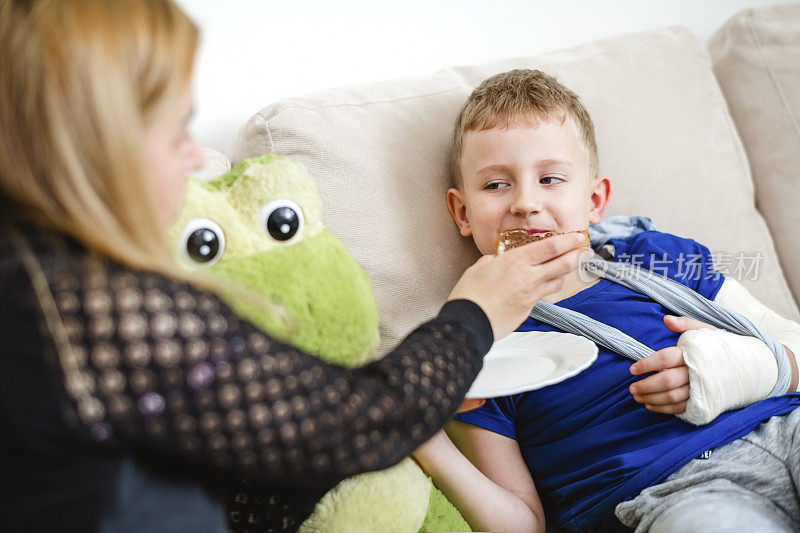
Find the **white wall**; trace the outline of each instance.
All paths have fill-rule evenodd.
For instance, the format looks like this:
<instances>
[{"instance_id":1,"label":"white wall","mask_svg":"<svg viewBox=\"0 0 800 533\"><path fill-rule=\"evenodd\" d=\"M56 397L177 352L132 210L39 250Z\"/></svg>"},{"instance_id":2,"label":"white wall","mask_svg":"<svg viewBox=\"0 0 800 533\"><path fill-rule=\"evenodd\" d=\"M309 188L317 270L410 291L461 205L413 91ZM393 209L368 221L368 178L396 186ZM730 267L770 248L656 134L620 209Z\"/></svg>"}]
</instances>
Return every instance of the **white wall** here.
<instances>
[{"instance_id":1,"label":"white wall","mask_svg":"<svg viewBox=\"0 0 800 533\"><path fill-rule=\"evenodd\" d=\"M361 1L287 0L282 2L259 0L177 0L201 27L203 36L195 79L197 112L192 126L201 144L224 151L244 122L262 107L282 98L332 87L409 76L424 75L450 65L478 63L506 57L528 55L568 47L605 36L679 24L684 25L706 41L729 16L747 7L774 4L774 0L587 0L542 1L528 0L451 0Z\"/></svg>"}]
</instances>

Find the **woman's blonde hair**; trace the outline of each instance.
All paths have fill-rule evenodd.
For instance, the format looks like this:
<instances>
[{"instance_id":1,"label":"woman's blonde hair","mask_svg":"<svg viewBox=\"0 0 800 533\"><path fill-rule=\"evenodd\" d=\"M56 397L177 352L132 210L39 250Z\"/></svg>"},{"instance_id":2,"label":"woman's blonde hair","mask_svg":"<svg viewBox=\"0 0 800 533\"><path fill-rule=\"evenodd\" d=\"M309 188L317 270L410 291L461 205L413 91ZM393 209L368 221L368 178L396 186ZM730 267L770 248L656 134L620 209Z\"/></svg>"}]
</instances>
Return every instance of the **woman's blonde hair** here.
<instances>
[{"instance_id":1,"label":"woman's blonde hair","mask_svg":"<svg viewBox=\"0 0 800 533\"><path fill-rule=\"evenodd\" d=\"M170 0L0 0L0 208L2 215L57 229L71 236L94 251L135 268L154 270L182 277L167 246L143 168L144 131L190 84L198 38L197 26Z\"/></svg>"}]
</instances>

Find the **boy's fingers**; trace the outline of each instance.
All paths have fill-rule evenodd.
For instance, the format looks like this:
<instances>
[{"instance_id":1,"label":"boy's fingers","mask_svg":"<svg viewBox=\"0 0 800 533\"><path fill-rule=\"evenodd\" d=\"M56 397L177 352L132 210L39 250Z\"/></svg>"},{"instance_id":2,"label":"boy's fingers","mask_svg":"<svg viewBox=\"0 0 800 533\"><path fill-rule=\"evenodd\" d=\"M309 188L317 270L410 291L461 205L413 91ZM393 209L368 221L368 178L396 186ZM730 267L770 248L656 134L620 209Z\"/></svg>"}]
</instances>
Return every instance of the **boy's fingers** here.
<instances>
[{"instance_id":1,"label":"boy's fingers","mask_svg":"<svg viewBox=\"0 0 800 533\"><path fill-rule=\"evenodd\" d=\"M662 392L688 385L689 379L688 367L682 365L681 367L671 368L650 376L634 383L629 388L629 392L635 396Z\"/></svg>"},{"instance_id":2,"label":"boy's fingers","mask_svg":"<svg viewBox=\"0 0 800 533\"><path fill-rule=\"evenodd\" d=\"M678 333L682 333L686 331L700 329L716 329L716 328L704 322L690 317L684 316L664 315L663 320L666 327L671 331Z\"/></svg>"},{"instance_id":3,"label":"boy's fingers","mask_svg":"<svg viewBox=\"0 0 800 533\"><path fill-rule=\"evenodd\" d=\"M631 374L636 375L652 372L668 368L674 368L685 364L682 350L675 346L661 349L646 357L634 363L630 367Z\"/></svg>"},{"instance_id":4,"label":"boy's fingers","mask_svg":"<svg viewBox=\"0 0 800 533\"><path fill-rule=\"evenodd\" d=\"M665 414L677 414L684 413L686 409L687 402L685 401L680 403L663 405L645 404L645 408L650 411Z\"/></svg>"},{"instance_id":5,"label":"boy's fingers","mask_svg":"<svg viewBox=\"0 0 800 533\"><path fill-rule=\"evenodd\" d=\"M690 388L688 384L677 388L665 391L648 394L637 394L633 395L634 400L641 403L656 405L669 405L687 401L690 396Z\"/></svg>"}]
</instances>

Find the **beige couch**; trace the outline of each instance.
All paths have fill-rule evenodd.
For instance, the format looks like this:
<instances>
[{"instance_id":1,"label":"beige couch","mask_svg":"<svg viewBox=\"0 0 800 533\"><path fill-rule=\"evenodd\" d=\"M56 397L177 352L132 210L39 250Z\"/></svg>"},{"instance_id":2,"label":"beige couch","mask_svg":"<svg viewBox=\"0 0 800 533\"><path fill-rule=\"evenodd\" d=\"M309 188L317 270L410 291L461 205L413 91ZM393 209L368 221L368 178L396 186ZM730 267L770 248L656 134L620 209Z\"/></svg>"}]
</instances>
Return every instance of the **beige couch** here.
<instances>
[{"instance_id":1,"label":"beige couch","mask_svg":"<svg viewBox=\"0 0 800 533\"><path fill-rule=\"evenodd\" d=\"M314 177L324 202L324 223L339 236L372 279L381 315L381 351L387 351L422 321L434 315L462 271L478 257L470 240L460 237L445 207L445 191L450 185L448 166L450 134L455 116L471 89L486 76L513 68L537 68L553 74L582 97L596 124L601 172L610 176L614 190L607 215L649 215L660 230L694 238L710 247L719 270L747 285L757 297L785 316L800 320L800 244L795 232L800 228L800 51L800 4L747 10L731 18L705 46L682 26L619 36L544 55L509 59L482 65L449 68L429 76L335 89L272 103L253 116L241 130L228 157L234 162L268 152L288 155L303 163ZM231 165L227 159L210 157L208 173L219 173Z\"/></svg>"},{"instance_id":2,"label":"beige couch","mask_svg":"<svg viewBox=\"0 0 800 533\"><path fill-rule=\"evenodd\" d=\"M795 232L800 226L800 60L800 4L743 11L727 22L706 45L681 26L610 38L542 55L509 59L483 65L454 67L423 77L334 89L272 103L253 116L241 130L228 157L234 162L267 152L288 155L305 164L316 181L325 207L325 224L340 237L372 279L381 315L381 350L388 350L416 325L435 314L462 270L478 257L470 241L459 236L445 206L445 191L449 186L448 157L453 120L470 90L486 76L515 67L538 68L554 75L580 95L595 120L602 172L610 177L614 188L608 214L649 215L660 230L694 238L712 248L718 269L746 284L757 297L785 316L800 320L800 246Z\"/></svg>"}]
</instances>

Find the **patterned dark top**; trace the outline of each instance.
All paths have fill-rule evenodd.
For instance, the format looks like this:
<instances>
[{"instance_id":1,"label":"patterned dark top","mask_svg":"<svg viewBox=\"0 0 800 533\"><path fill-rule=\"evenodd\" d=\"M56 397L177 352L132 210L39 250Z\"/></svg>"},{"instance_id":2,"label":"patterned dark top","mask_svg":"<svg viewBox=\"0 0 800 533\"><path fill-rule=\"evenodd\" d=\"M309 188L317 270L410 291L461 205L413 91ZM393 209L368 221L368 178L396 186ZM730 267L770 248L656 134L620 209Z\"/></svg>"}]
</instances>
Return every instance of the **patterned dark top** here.
<instances>
[{"instance_id":1,"label":"patterned dark top","mask_svg":"<svg viewBox=\"0 0 800 533\"><path fill-rule=\"evenodd\" d=\"M112 503L121 462L133 458L139 467L206 486L236 486L240 477L258 488L250 502L246 491L234 491L232 509L236 519L262 530L294 530L308 513L308 502L293 509L292 500L314 500L342 479L362 471L386 468L400 460L447 422L473 380L492 341L488 319L473 302L457 301L446 304L437 318L422 325L385 358L354 370L331 365L269 337L235 314L217 297L159 275L139 272L91 256L76 243L55 233L19 226L0 235L0 413L3 430L1 523L24 524L24 530L92 530Z\"/></svg>"}]
</instances>

